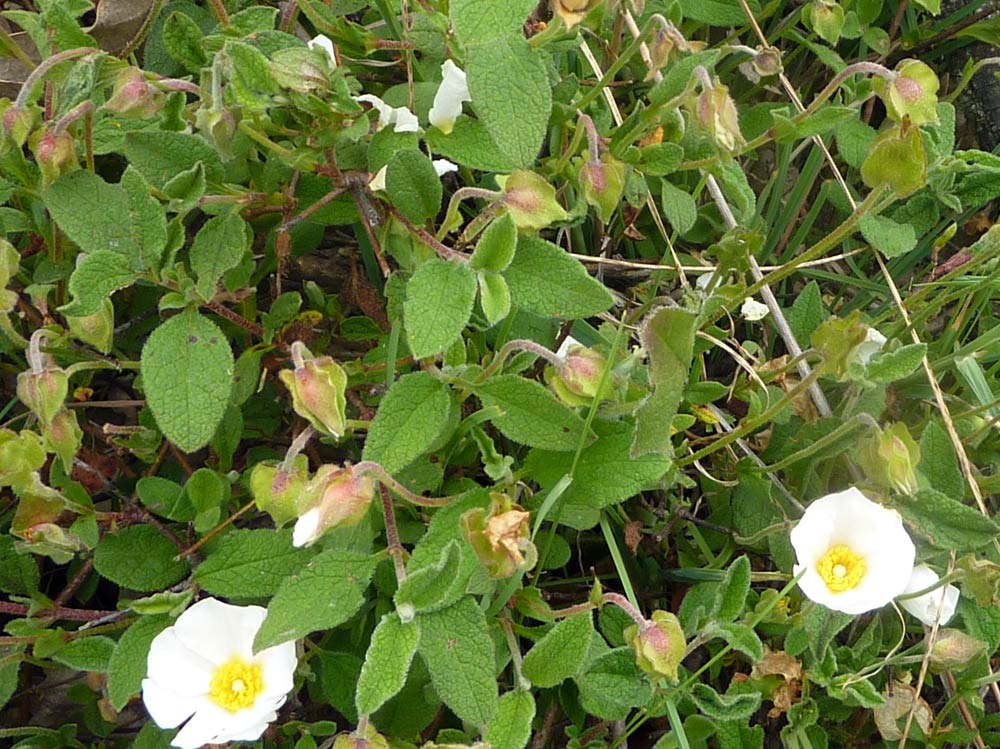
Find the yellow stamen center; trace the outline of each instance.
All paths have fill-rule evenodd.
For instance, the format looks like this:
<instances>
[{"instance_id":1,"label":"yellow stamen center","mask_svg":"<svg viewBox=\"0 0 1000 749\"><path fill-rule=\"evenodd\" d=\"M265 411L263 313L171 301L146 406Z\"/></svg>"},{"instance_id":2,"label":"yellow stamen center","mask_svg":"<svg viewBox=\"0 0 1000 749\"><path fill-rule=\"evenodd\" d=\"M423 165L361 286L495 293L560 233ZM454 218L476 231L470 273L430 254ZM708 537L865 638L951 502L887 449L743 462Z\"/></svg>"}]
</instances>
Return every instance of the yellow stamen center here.
<instances>
[{"instance_id":1,"label":"yellow stamen center","mask_svg":"<svg viewBox=\"0 0 1000 749\"><path fill-rule=\"evenodd\" d=\"M830 548L816 563L817 572L826 584L829 590L834 593L840 593L853 589L858 586L866 574L867 568L864 559L845 545L837 545Z\"/></svg>"},{"instance_id":2,"label":"yellow stamen center","mask_svg":"<svg viewBox=\"0 0 1000 749\"><path fill-rule=\"evenodd\" d=\"M213 702L232 713L252 706L264 687L262 675L263 668L259 665L246 663L239 656L235 656L227 662L216 668L210 683L209 696Z\"/></svg>"}]
</instances>

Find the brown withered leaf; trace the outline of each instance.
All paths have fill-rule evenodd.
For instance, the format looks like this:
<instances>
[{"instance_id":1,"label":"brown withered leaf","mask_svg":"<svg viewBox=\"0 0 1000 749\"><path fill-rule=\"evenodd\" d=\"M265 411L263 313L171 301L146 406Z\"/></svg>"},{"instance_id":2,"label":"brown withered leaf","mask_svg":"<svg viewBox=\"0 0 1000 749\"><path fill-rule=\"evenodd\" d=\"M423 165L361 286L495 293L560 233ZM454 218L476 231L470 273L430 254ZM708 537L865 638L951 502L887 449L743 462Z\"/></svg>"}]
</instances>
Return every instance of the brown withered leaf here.
<instances>
[{"instance_id":1,"label":"brown withered leaf","mask_svg":"<svg viewBox=\"0 0 1000 749\"><path fill-rule=\"evenodd\" d=\"M757 679L776 675L782 677L782 683L774 689L770 696L773 706L768 713L768 717L775 718L787 712L789 708L799 700L802 676L802 662L781 650L773 651L765 644L764 649L764 657L753 666L750 678Z\"/></svg>"},{"instance_id":2,"label":"brown withered leaf","mask_svg":"<svg viewBox=\"0 0 1000 749\"><path fill-rule=\"evenodd\" d=\"M932 709L927 702L920 698L915 689L911 686L895 680L884 692L885 702L881 707L873 709L873 716L877 727L883 738L889 741L899 740L902 736L901 725L916 701L914 720L927 735L934 717Z\"/></svg>"}]
</instances>

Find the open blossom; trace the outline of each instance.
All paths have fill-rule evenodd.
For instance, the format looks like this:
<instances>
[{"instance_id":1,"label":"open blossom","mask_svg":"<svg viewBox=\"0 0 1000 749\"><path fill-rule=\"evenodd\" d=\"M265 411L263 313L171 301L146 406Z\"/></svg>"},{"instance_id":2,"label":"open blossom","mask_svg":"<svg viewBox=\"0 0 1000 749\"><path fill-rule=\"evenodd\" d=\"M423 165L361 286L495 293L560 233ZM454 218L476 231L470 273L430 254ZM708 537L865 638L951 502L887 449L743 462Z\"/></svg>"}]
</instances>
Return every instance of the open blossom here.
<instances>
[{"instance_id":1,"label":"open blossom","mask_svg":"<svg viewBox=\"0 0 1000 749\"><path fill-rule=\"evenodd\" d=\"M954 614L958 603L959 591L957 587L950 585L938 587L931 591L915 598L902 599L898 602L902 608L915 617L928 627L932 626L938 617L938 611L943 597L944 601L939 622L942 626L948 623ZM913 570L910 580L903 593L913 593L928 588L937 583L941 579L935 572L925 565L917 565Z\"/></svg>"},{"instance_id":2,"label":"open blossom","mask_svg":"<svg viewBox=\"0 0 1000 749\"><path fill-rule=\"evenodd\" d=\"M449 59L441 67L443 78L434 98L433 104L428 114L430 124L436 127L446 134L450 134L458 117L462 112L462 103L471 100L466 74Z\"/></svg>"},{"instance_id":3,"label":"open blossom","mask_svg":"<svg viewBox=\"0 0 1000 749\"><path fill-rule=\"evenodd\" d=\"M292 687L297 662L295 642L284 643L253 654L253 641L266 615L266 609L258 606L235 606L207 597L190 607L170 626L153 639L148 655L146 678L142 681L143 700L150 715L160 728L183 726L171 743L181 749L193 749L208 744L256 740L274 719Z\"/></svg>"},{"instance_id":4,"label":"open blossom","mask_svg":"<svg viewBox=\"0 0 1000 749\"><path fill-rule=\"evenodd\" d=\"M858 614L882 607L905 590L910 580L914 562L915 548L898 514L870 500L855 487L823 497L809 505L802 518L789 535L797 560L793 573L802 575L798 585L808 598L829 608L851 614Z\"/></svg>"},{"instance_id":5,"label":"open blossom","mask_svg":"<svg viewBox=\"0 0 1000 749\"><path fill-rule=\"evenodd\" d=\"M354 98L358 102L371 104L379 113L378 129L393 125L395 132L417 132L419 128L418 118L406 107L393 107L387 104L379 97L369 94L365 94Z\"/></svg>"},{"instance_id":6,"label":"open blossom","mask_svg":"<svg viewBox=\"0 0 1000 749\"><path fill-rule=\"evenodd\" d=\"M768 314L769 310L767 306L751 298L747 298L743 303L741 307L741 315L748 321L758 321L762 319Z\"/></svg>"}]
</instances>

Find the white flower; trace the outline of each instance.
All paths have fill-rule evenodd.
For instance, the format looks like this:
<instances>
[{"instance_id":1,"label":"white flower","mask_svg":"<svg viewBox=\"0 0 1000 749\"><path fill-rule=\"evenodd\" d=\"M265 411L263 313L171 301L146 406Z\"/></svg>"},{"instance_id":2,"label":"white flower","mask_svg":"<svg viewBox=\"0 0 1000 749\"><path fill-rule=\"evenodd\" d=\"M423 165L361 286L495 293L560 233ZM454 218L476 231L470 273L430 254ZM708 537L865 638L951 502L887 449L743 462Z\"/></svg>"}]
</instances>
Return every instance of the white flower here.
<instances>
[{"instance_id":1,"label":"white flower","mask_svg":"<svg viewBox=\"0 0 1000 749\"><path fill-rule=\"evenodd\" d=\"M925 626L932 627L937 617L937 613L943 597L944 603L940 617L939 624L943 626L951 619L955 612L959 597L959 589L950 584L945 587L939 587L925 594L915 598L902 599L898 602L903 609L921 621ZM937 583L940 579L936 573L925 565L919 565L913 568L912 574L903 594L913 593L928 588Z\"/></svg>"},{"instance_id":2,"label":"white flower","mask_svg":"<svg viewBox=\"0 0 1000 749\"><path fill-rule=\"evenodd\" d=\"M307 44L308 48L312 50L320 50L326 53L332 67L336 69L337 65L334 43L329 38L321 34L310 40Z\"/></svg>"},{"instance_id":3,"label":"white flower","mask_svg":"<svg viewBox=\"0 0 1000 749\"><path fill-rule=\"evenodd\" d=\"M266 614L266 609L258 606L234 606L209 597L187 609L174 624L157 635L152 642L147 659L147 677L142 681L143 700L150 715L160 728L172 728L184 724L171 743L177 748L194 749L203 745L256 740L277 716L277 711L293 686L293 675L297 665L295 642L288 642L254 654L251 646Z\"/></svg>"},{"instance_id":4,"label":"white flower","mask_svg":"<svg viewBox=\"0 0 1000 749\"><path fill-rule=\"evenodd\" d=\"M741 315L748 321L758 321L762 319L770 312L766 305L748 297L743 303L741 307Z\"/></svg>"},{"instance_id":5,"label":"white flower","mask_svg":"<svg viewBox=\"0 0 1000 749\"><path fill-rule=\"evenodd\" d=\"M373 192L386 189L387 164L374 175L369 183L369 189ZM431 161L436 173L440 177L450 172L455 172L459 169L457 165L445 159L438 159Z\"/></svg>"},{"instance_id":6,"label":"white flower","mask_svg":"<svg viewBox=\"0 0 1000 749\"><path fill-rule=\"evenodd\" d=\"M433 104L428 114L430 124L436 127L446 134L450 134L458 117L462 112L462 104L466 101L472 101L467 83L466 73L457 66L451 59L445 61L441 68L443 77L434 99Z\"/></svg>"},{"instance_id":7,"label":"white flower","mask_svg":"<svg viewBox=\"0 0 1000 749\"><path fill-rule=\"evenodd\" d=\"M582 344L571 336L567 336L563 341L557 351L554 353L561 358L565 359L569 353L570 347L583 347Z\"/></svg>"},{"instance_id":8,"label":"white flower","mask_svg":"<svg viewBox=\"0 0 1000 749\"><path fill-rule=\"evenodd\" d=\"M796 575L804 571L798 585L808 598L829 608L851 614L858 614L882 607L905 590L913 570L915 548L898 514L868 499L855 487L828 495L813 502L789 536L798 561L793 570Z\"/></svg>"},{"instance_id":9,"label":"white flower","mask_svg":"<svg viewBox=\"0 0 1000 749\"><path fill-rule=\"evenodd\" d=\"M864 341L856 346L854 350L854 354L863 365L867 365L872 356L880 352L887 340L876 328L869 327Z\"/></svg>"},{"instance_id":10,"label":"white flower","mask_svg":"<svg viewBox=\"0 0 1000 749\"><path fill-rule=\"evenodd\" d=\"M392 107L376 96L368 94L355 97L355 101L371 104L379 113L379 129L393 124L395 132L417 132L419 128L418 118L406 107Z\"/></svg>"}]
</instances>

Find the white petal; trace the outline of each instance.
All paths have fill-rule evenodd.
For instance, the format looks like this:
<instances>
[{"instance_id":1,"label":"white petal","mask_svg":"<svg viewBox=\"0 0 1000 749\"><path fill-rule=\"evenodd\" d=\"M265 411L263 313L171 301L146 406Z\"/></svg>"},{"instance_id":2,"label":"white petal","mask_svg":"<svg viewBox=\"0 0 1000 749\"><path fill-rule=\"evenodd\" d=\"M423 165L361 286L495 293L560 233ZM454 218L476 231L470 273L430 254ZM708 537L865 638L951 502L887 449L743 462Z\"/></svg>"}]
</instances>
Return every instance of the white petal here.
<instances>
[{"instance_id":1,"label":"white petal","mask_svg":"<svg viewBox=\"0 0 1000 749\"><path fill-rule=\"evenodd\" d=\"M173 627L169 627L157 635L151 644L147 658L147 677L161 688L178 695L189 696L207 695L214 668L214 664L183 644Z\"/></svg>"},{"instance_id":2,"label":"white petal","mask_svg":"<svg viewBox=\"0 0 1000 749\"><path fill-rule=\"evenodd\" d=\"M741 313L744 318L749 321L757 321L762 319L768 314L769 310L767 306L751 298L747 298L741 307Z\"/></svg>"},{"instance_id":3,"label":"white petal","mask_svg":"<svg viewBox=\"0 0 1000 749\"><path fill-rule=\"evenodd\" d=\"M147 678L142 681L142 696L143 702L150 716L159 727L167 729L176 727L186 720L206 703L207 698L200 696L188 696L180 695L160 685L152 679Z\"/></svg>"},{"instance_id":4,"label":"white petal","mask_svg":"<svg viewBox=\"0 0 1000 749\"><path fill-rule=\"evenodd\" d=\"M926 594L916 598L904 599L898 602L903 609L921 621L925 625L931 628L937 618L938 610L943 597L944 601L939 624L943 626L952 618L958 603L959 595L959 589L952 585L937 588ZM918 565L914 569L908 584L903 592L912 593L930 587L940 580L939 576L932 570L925 565Z\"/></svg>"},{"instance_id":5,"label":"white petal","mask_svg":"<svg viewBox=\"0 0 1000 749\"><path fill-rule=\"evenodd\" d=\"M333 42L329 38L321 34L310 40L307 44L308 48L314 50L321 50L325 52L331 64L331 67L336 67L336 56Z\"/></svg>"},{"instance_id":6,"label":"white petal","mask_svg":"<svg viewBox=\"0 0 1000 749\"><path fill-rule=\"evenodd\" d=\"M235 606L207 597L187 609L178 619L174 627L177 635L183 644L215 665L221 665L236 655L248 661L252 658L252 642L266 615L266 609L258 606Z\"/></svg>"},{"instance_id":7,"label":"white petal","mask_svg":"<svg viewBox=\"0 0 1000 749\"><path fill-rule=\"evenodd\" d=\"M293 529L293 547L301 547L316 541L320 518L320 512L318 508L314 508L300 516ZM373 191L385 189L385 177L386 167L383 167L375 176L369 186ZM374 183L381 180L379 187Z\"/></svg>"},{"instance_id":8,"label":"white petal","mask_svg":"<svg viewBox=\"0 0 1000 749\"><path fill-rule=\"evenodd\" d=\"M277 716L275 712L268 720L262 720L243 731L229 736L227 741L253 741L257 739L261 736L268 726Z\"/></svg>"},{"instance_id":9,"label":"white petal","mask_svg":"<svg viewBox=\"0 0 1000 749\"><path fill-rule=\"evenodd\" d=\"M291 641L267 649L259 653L256 657L255 661L263 667L262 675L264 687L262 698L280 698L279 704L284 701L285 697L293 687L293 677L298 664L295 641Z\"/></svg>"},{"instance_id":10,"label":"white petal","mask_svg":"<svg viewBox=\"0 0 1000 749\"><path fill-rule=\"evenodd\" d=\"M445 174L458 171L458 166L454 163L446 159L437 159L432 161L436 173L440 178Z\"/></svg>"},{"instance_id":11,"label":"white petal","mask_svg":"<svg viewBox=\"0 0 1000 749\"><path fill-rule=\"evenodd\" d=\"M235 715L208 701L184 726L171 742L171 745L183 749L196 749L204 745L220 743L227 741L226 725ZM252 712L252 709L240 712Z\"/></svg>"},{"instance_id":12,"label":"white petal","mask_svg":"<svg viewBox=\"0 0 1000 749\"><path fill-rule=\"evenodd\" d=\"M392 108L392 113L389 121L394 125L394 131L398 133L407 132L417 132L419 129L419 122L415 114L405 107L400 107L396 108Z\"/></svg>"},{"instance_id":13,"label":"white petal","mask_svg":"<svg viewBox=\"0 0 1000 749\"><path fill-rule=\"evenodd\" d=\"M557 356L564 358L567 356L571 347L579 347L583 345L571 336L568 336L562 343L557 351L555 352Z\"/></svg>"},{"instance_id":14,"label":"white petal","mask_svg":"<svg viewBox=\"0 0 1000 749\"><path fill-rule=\"evenodd\" d=\"M872 356L880 352L887 340L876 328L869 327L866 334L866 339L854 349L855 354L863 365L867 365Z\"/></svg>"},{"instance_id":15,"label":"white petal","mask_svg":"<svg viewBox=\"0 0 1000 749\"><path fill-rule=\"evenodd\" d=\"M458 117L462 112L462 103L471 100L466 74L450 60L446 60L442 67L442 81L439 87L428 115L429 122L446 134L450 134Z\"/></svg>"},{"instance_id":16,"label":"white petal","mask_svg":"<svg viewBox=\"0 0 1000 749\"><path fill-rule=\"evenodd\" d=\"M368 103L379 112L379 129L389 124L390 113L392 108L388 105L380 98L374 95L368 94L364 94L354 98L361 103Z\"/></svg>"}]
</instances>

